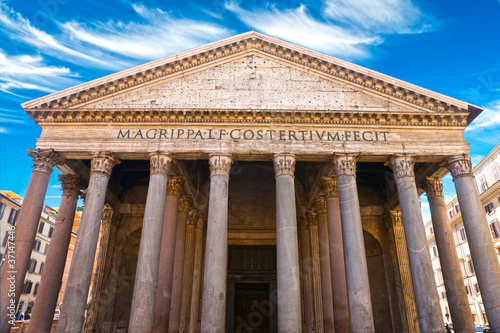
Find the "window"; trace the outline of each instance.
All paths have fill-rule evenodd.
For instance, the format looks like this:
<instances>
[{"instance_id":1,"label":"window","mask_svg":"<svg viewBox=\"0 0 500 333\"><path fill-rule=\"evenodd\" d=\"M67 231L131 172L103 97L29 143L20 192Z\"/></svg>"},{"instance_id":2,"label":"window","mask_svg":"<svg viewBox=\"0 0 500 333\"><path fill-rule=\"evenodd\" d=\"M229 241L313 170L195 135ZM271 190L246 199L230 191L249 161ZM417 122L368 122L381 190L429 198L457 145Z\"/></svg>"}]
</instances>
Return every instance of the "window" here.
<instances>
[{"instance_id":1,"label":"window","mask_svg":"<svg viewBox=\"0 0 500 333\"><path fill-rule=\"evenodd\" d=\"M47 254L49 249L49 245L48 242L45 246L44 254Z\"/></svg>"},{"instance_id":2,"label":"window","mask_svg":"<svg viewBox=\"0 0 500 333\"><path fill-rule=\"evenodd\" d=\"M40 265L39 270L39 274L42 274L43 273L44 263L43 261Z\"/></svg>"},{"instance_id":3,"label":"window","mask_svg":"<svg viewBox=\"0 0 500 333\"><path fill-rule=\"evenodd\" d=\"M6 230L2 245L4 248L7 245L9 236L9 232L7 231Z\"/></svg>"},{"instance_id":4,"label":"window","mask_svg":"<svg viewBox=\"0 0 500 333\"><path fill-rule=\"evenodd\" d=\"M500 238L500 229L499 225L498 220L495 220L490 223L490 229L493 239L497 239Z\"/></svg>"},{"instance_id":5,"label":"window","mask_svg":"<svg viewBox=\"0 0 500 333\"><path fill-rule=\"evenodd\" d=\"M446 293L445 292L441 292L441 298L444 300L446 300Z\"/></svg>"},{"instance_id":6,"label":"window","mask_svg":"<svg viewBox=\"0 0 500 333\"><path fill-rule=\"evenodd\" d=\"M454 217L453 216L453 211L450 210L449 213L450 218Z\"/></svg>"},{"instance_id":7,"label":"window","mask_svg":"<svg viewBox=\"0 0 500 333\"><path fill-rule=\"evenodd\" d=\"M37 262L35 259L31 259L29 265L28 271L30 272L34 272L36 268Z\"/></svg>"},{"instance_id":8,"label":"window","mask_svg":"<svg viewBox=\"0 0 500 333\"><path fill-rule=\"evenodd\" d=\"M473 259L468 259L467 262L467 266L470 274L475 274L475 271L474 266L472 260Z\"/></svg>"},{"instance_id":9,"label":"window","mask_svg":"<svg viewBox=\"0 0 500 333\"><path fill-rule=\"evenodd\" d=\"M493 204L490 202L489 204L485 206L485 212L489 215L493 213Z\"/></svg>"},{"instance_id":10,"label":"window","mask_svg":"<svg viewBox=\"0 0 500 333\"><path fill-rule=\"evenodd\" d=\"M26 281L23 288L22 293L24 294L28 294L30 293L32 288L33 282L29 281Z\"/></svg>"},{"instance_id":11,"label":"window","mask_svg":"<svg viewBox=\"0 0 500 333\"><path fill-rule=\"evenodd\" d=\"M488 188L488 184L487 184L485 176L482 176L480 179L480 193L481 193L487 190Z\"/></svg>"},{"instance_id":12,"label":"window","mask_svg":"<svg viewBox=\"0 0 500 333\"><path fill-rule=\"evenodd\" d=\"M459 231L459 238L460 242L465 242L467 239L465 229L462 227Z\"/></svg>"},{"instance_id":13,"label":"window","mask_svg":"<svg viewBox=\"0 0 500 333\"><path fill-rule=\"evenodd\" d=\"M495 182L500 180L500 169L497 163L492 167L492 171L494 179Z\"/></svg>"},{"instance_id":14,"label":"window","mask_svg":"<svg viewBox=\"0 0 500 333\"><path fill-rule=\"evenodd\" d=\"M455 205L455 212L457 213L461 212L460 211L459 205Z\"/></svg>"},{"instance_id":15,"label":"window","mask_svg":"<svg viewBox=\"0 0 500 333\"><path fill-rule=\"evenodd\" d=\"M465 287L467 295L470 295L470 289L468 285L465 285Z\"/></svg>"},{"instance_id":16,"label":"window","mask_svg":"<svg viewBox=\"0 0 500 333\"><path fill-rule=\"evenodd\" d=\"M9 224L14 225L17 221L19 213L19 210L12 208L9 215L8 222Z\"/></svg>"},{"instance_id":17,"label":"window","mask_svg":"<svg viewBox=\"0 0 500 333\"><path fill-rule=\"evenodd\" d=\"M54 230L54 228L52 227L49 228L48 237L51 238Z\"/></svg>"},{"instance_id":18,"label":"window","mask_svg":"<svg viewBox=\"0 0 500 333\"><path fill-rule=\"evenodd\" d=\"M37 251L41 250L40 249L41 243L39 240L35 240L34 246L34 250Z\"/></svg>"},{"instance_id":19,"label":"window","mask_svg":"<svg viewBox=\"0 0 500 333\"><path fill-rule=\"evenodd\" d=\"M44 222L42 221L40 221L38 229L38 233L43 233L44 226Z\"/></svg>"},{"instance_id":20,"label":"window","mask_svg":"<svg viewBox=\"0 0 500 333\"><path fill-rule=\"evenodd\" d=\"M36 296L38 291L39 283L36 283L35 286L33 293L33 296Z\"/></svg>"},{"instance_id":21,"label":"window","mask_svg":"<svg viewBox=\"0 0 500 333\"><path fill-rule=\"evenodd\" d=\"M481 293L480 292L479 286L478 283L475 283L474 285L474 289L477 294Z\"/></svg>"},{"instance_id":22,"label":"window","mask_svg":"<svg viewBox=\"0 0 500 333\"><path fill-rule=\"evenodd\" d=\"M432 247L433 257L437 257L438 253L437 255L437 250L435 246Z\"/></svg>"},{"instance_id":23,"label":"window","mask_svg":"<svg viewBox=\"0 0 500 333\"><path fill-rule=\"evenodd\" d=\"M6 209L6 204L5 204L1 202L0 203L0 219L2 219L4 215L4 213Z\"/></svg>"}]
</instances>

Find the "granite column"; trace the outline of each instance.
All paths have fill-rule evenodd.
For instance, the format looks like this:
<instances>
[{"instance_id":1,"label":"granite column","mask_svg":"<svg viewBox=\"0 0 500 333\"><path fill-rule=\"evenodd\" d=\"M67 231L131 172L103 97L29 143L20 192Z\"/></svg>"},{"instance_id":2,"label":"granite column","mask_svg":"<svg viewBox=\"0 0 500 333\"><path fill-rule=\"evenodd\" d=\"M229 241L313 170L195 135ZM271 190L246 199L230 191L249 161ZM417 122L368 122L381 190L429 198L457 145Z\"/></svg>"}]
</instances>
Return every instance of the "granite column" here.
<instances>
[{"instance_id":1,"label":"granite column","mask_svg":"<svg viewBox=\"0 0 500 333\"><path fill-rule=\"evenodd\" d=\"M72 259L72 262L68 278L58 325L57 328L57 333L80 333L83 327L85 312L92 274L97 245L99 236L100 226L108 184L112 169L119 162L116 157L107 152L94 153L91 163L90 177L88 189L85 200L85 204L83 213Z\"/></svg>"},{"instance_id":2,"label":"granite column","mask_svg":"<svg viewBox=\"0 0 500 333\"><path fill-rule=\"evenodd\" d=\"M481 294L489 324L492 332L496 333L500 332L500 264L497 257L482 204L479 198L472 170L471 160L469 156L464 154L455 156L449 159L447 166L452 175L455 186L470 250Z\"/></svg>"},{"instance_id":3,"label":"granite column","mask_svg":"<svg viewBox=\"0 0 500 333\"><path fill-rule=\"evenodd\" d=\"M337 177L340 209L342 225L342 230L346 275L346 282L348 299L350 328L351 332L374 332L374 325L367 265L358 194L356 182L356 163L359 156L355 154L335 154L333 160Z\"/></svg>"},{"instance_id":4,"label":"granite column","mask_svg":"<svg viewBox=\"0 0 500 333\"><path fill-rule=\"evenodd\" d=\"M299 264L296 209L294 175L296 161L294 154L282 153L274 155L274 164L276 183L276 244L277 276L278 298L278 333L296 333L301 331L301 310L300 287Z\"/></svg>"},{"instance_id":5,"label":"granite column","mask_svg":"<svg viewBox=\"0 0 500 333\"><path fill-rule=\"evenodd\" d=\"M332 294L332 286L331 273L329 249L328 224L326 202L325 197L321 196L314 201L315 209L317 213L318 229L319 254L320 258L321 283L322 299L322 304L323 326L325 332L335 332L334 323L333 303Z\"/></svg>"},{"instance_id":6,"label":"granite column","mask_svg":"<svg viewBox=\"0 0 500 333\"><path fill-rule=\"evenodd\" d=\"M454 332L460 333L473 332L475 328L469 303L462 276L462 272L459 263L451 227L448 221L446 206L443 194L443 184L440 178L427 178L424 188L429 202L432 220L439 256L448 302L450 313L453 323Z\"/></svg>"},{"instance_id":7,"label":"granite column","mask_svg":"<svg viewBox=\"0 0 500 333\"><path fill-rule=\"evenodd\" d=\"M324 178L323 189L326 198L329 248L333 304L335 333L347 333L350 331L349 326L349 315L347 293L345 269L341 219L337 180L334 178Z\"/></svg>"},{"instance_id":8,"label":"granite column","mask_svg":"<svg viewBox=\"0 0 500 333\"><path fill-rule=\"evenodd\" d=\"M193 200L188 196L182 196L179 201L179 209L175 245L175 255L173 273L172 289L171 298L168 332L175 333L179 332L182 293L183 285L183 276L185 251L186 231L188 219L188 212Z\"/></svg>"},{"instance_id":9,"label":"granite column","mask_svg":"<svg viewBox=\"0 0 500 333\"><path fill-rule=\"evenodd\" d=\"M80 176L68 174L58 176L63 192L48 253L47 254L37 296L42 302L36 302L27 332L31 333L38 332L49 332L51 328L65 266L67 253L71 237L71 234L78 200L82 187Z\"/></svg>"},{"instance_id":10,"label":"granite column","mask_svg":"<svg viewBox=\"0 0 500 333\"><path fill-rule=\"evenodd\" d=\"M307 214L309 220L310 226L310 236L311 248L312 268L313 284L314 304L314 310L315 332L322 333L324 332L323 321L322 295L321 284L321 276L320 261L319 244L318 221L316 213L313 211L308 211Z\"/></svg>"},{"instance_id":11,"label":"granite column","mask_svg":"<svg viewBox=\"0 0 500 333\"><path fill-rule=\"evenodd\" d=\"M192 282L192 290L189 317L189 328L188 332L193 333L197 333L199 328L199 315L200 293L202 277L203 244L204 242L204 232L206 225L206 214L200 214L197 221L195 235L195 249ZM220 332L214 330L213 332ZM223 332L224 327L221 332Z\"/></svg>"},{"instance_id":12,"label":"granite column","mask_svg":"<svg viewBox=\"0 0 500 333\"><path fill-rule=\"evenodd\" d=\"M57 153L52 149L41 149L28 149L28 155L32 157L34 162L32 174L30 180L19 216L15 226L11 226L8 242L5 255L5 262L1 274L1 316L0 320L1 324L0 331L6 333L10 332L11 325L9 321L14 320L18 303L20 297L34 244L39 221L43 207L46 193L52 169L56 164L61 164L64 162Z\"/></svg>"},{"instance_id":13,"label":"granite column","mask_svg":"<svg viewBox=\"0 0 500 333\"><path fill-rule=\"evenodd\" d=\"M419 197L417 191L414 174L414 164L415 156L408 154L396 154L392 156L389 164L393 172L396 183L408 253L411 273L420 329L421 332L443 332L444 323L442 318L437 289L428 287L435 285L435 281L429 249L422 216Z\"/></svg>"},{"instance_id":14,"label":"granite column","mask_svg":"<svg viewBox=\"0 0 500 333\"><path fill-rule=\"evenodd\" d=\"M207 232L202 306L201 333L223 332L225 327L226 295L227 265L227 242L228 194L229 174L233 160L230 155L224 154L214 154L209 157L210 171L210 192L208 212Z\"/></svg>"},{"instance_id":15,"label":"granite column","mask_svg":"<svg viewBox=\"0 0 500 333\"><path fill-rule=\"evenodd\" d=\"M153 331L158 332L166 332L168 329L168 322L170 313L170 309L172 286L176 241L178 218L178 213L180 193L183 187L183 181L182 177L174 176L170 176L167 182L167 191L164 210L160 257L156 298L154 309Z\"/></svg>"},{"instance_id":16,"label":"granite column","mask_svg":"<svg viewBox=\"0 0 500 333\"><path fill-rule=\"evenodd\" d=\"M150 155L150 179L149 183L140 242L136 274L131 308L129 333L148 333L152 332L154 316L154 312L157 286L159 267L166 196L168 171L172 162L172 157L165 153L157 152Z\"/></svg>"}]
</instances>

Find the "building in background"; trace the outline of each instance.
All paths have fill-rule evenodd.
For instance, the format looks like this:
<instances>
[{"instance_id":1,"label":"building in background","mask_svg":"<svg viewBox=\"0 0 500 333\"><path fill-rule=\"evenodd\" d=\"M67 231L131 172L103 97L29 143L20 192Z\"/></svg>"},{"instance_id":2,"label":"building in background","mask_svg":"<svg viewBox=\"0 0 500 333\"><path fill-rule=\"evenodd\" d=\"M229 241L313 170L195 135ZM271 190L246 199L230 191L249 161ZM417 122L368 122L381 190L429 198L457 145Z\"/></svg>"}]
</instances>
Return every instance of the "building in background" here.
<instances>
[{"instance_id":1,"label":"building in background","mask_svg":"<svg viewBox=\"0 0 500 333\"><path fill-rule=\"evenodd\" d=\"M483 206L488 225L499 260L500 260L500 142L493 150L474 167L473 171L480 199ZM447 203L447 215L452 228L453 237L455 242L458 257L464 281L464 286L467 292L470 306L474 321L480 325L484 325L488 322L481 296L481 292L477 281L473 262L471 256L461 214L459 203L456 194ZM432 220L428 220L425 225L436 281L439 296L445 322L449 322L446 315L449 314L448 300L446 294L440 262L432 225Z\"/></svg>"},{"instance_id":2,"label":"building in background","mask_svg":"<svg viewBox=\"0 0 500 333\"><path fill-rule=\"evenodd\" d=\"M31 313L37 294L42 272L43 272L45 260L50 244L52 234L54 230L57 211L49 206L44 205L37 230L34 246L32 252L29 266L22 292L17 312L22 312L26 314ZM0 215L2 235L1 242L2 266L8 258L6 255L9 237L9 230L16 225L23 199L22 197L11 191L0 191Z\"/></svg>"}]
</instances>

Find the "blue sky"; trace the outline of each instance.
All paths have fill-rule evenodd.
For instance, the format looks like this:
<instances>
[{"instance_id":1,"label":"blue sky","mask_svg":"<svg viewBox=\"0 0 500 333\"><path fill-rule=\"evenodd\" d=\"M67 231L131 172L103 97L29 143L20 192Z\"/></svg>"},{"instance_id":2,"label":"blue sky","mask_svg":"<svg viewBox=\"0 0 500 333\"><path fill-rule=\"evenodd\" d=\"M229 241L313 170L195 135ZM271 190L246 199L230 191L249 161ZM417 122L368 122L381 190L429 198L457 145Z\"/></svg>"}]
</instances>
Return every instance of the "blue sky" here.
<instances>
[{"instance_id":1,"label":"blue sky","mask_svg":"<svg viewBox=\"0 0 500 333\"><path fill-rule=\"evenodd\" d=\"M396 0L250 1L219 0L207 1L148 1L0 0L0 189L10 189L24 196L29 180L32 162L26 153L26 148L34 148L41 129L21 110L20 103L81 83L161 57L250 30L254 30L313 49L486 108L464 133L470 147L473 160L477 162L500 141L500 0L471 2L463 0L421 1ZM54 172L47 193L46 204L58 207L61 192ZM444 178L446 199L455 194L450 176Z\"/></svg>"}]
</instances>

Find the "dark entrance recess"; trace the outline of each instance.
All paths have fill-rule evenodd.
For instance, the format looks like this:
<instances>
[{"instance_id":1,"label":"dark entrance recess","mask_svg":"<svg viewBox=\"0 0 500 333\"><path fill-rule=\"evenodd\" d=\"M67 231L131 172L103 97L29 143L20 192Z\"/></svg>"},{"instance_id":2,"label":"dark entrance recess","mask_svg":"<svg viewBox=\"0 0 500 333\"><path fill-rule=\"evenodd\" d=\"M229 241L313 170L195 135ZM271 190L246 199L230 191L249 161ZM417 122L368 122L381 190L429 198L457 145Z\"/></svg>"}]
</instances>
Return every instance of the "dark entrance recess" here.
<instances>
[{"instance_id":1,"label":"dark entrance recess","mask_svg":"<svg viewBox=\"0 0 500 333\"><path fill-rule=\"evenodd\" d=\"M226 320L226 333L277 333L276 258L275 246L243 246L235 245L229 246L228 265L228 278Z\"/></svg>"}]
</instances>

